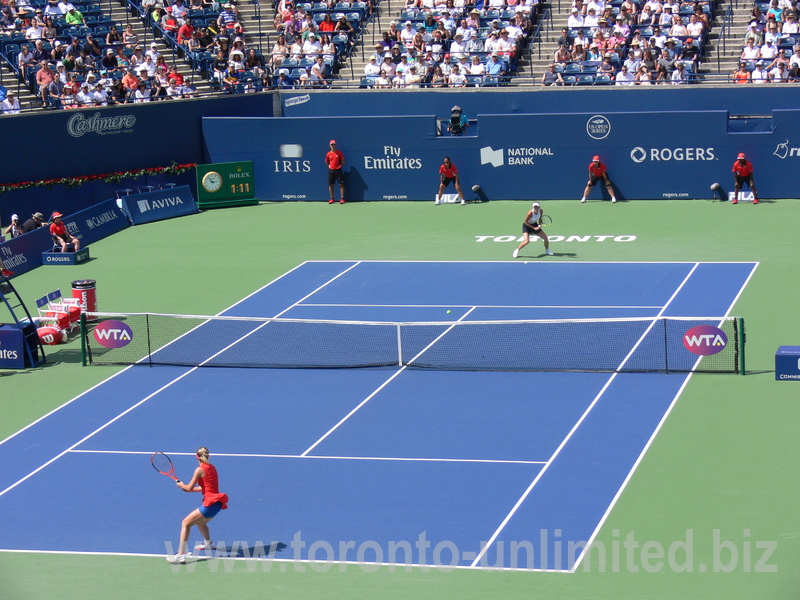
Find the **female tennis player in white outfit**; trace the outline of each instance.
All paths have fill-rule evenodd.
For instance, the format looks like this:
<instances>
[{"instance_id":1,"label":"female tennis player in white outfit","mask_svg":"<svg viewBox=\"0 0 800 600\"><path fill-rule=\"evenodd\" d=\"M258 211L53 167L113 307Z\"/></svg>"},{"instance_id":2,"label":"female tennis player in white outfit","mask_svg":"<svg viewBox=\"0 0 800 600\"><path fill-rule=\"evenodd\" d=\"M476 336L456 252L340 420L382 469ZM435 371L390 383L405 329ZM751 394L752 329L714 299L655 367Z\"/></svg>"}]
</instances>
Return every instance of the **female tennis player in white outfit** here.
<instances>
[{"instance_id":1,"label":"female tennis player in white outfit","mask_svg":"<svg viewBox=\"0 0 800 600\"><path fill-rule=\"evenodd\" d=\"M539 202L534 202L531 210L527 213L523 222L522 233L523 231L523 240L518 247L513 253L512 257L517 258L520 250L530 243L530 235L537 235L544 241L545 251L547 255L553 255L553 253L549 248L549 241L547 236L541 226L541 220L544 214L540 206Z\"/></svg>"}]
</instances>

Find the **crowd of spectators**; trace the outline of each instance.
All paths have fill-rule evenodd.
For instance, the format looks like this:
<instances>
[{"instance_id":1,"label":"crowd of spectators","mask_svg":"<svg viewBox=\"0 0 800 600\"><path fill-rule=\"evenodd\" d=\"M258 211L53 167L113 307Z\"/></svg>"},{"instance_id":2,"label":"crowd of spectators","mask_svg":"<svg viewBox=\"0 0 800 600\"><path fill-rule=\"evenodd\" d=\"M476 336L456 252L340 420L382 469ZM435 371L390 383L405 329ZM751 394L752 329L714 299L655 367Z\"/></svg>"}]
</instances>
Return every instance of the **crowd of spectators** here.
<instances>
[{"instance_id":1,"label":"crowd of spectators","mask_svg":"<svg viewBox=\"0 0 800 600\"><path fill-rule=\"evenodd\" d=\"M384 32L364 68L362 87L385 88L451 87L455 88L504 83L516 70L517 61L531 37L538 12L538 1L504 3L494 0L476 5L467 5L461 0L457 4L452 0L439 5L430 0L408 0L403 16L406 20L401 23L392 21L388 30Z\"/></svg>"},{"instance_id":2,"label":"crowd of spectators","mask_svg":"<svg viewBox=\"0 0 800 600\"><path fill-rule=\"evenodd\" d=\"M72 3L68 0L49 0L44 7L31 7L28 0L9 0L9 5L0 9L0 24L3 54L23 83L29 87L43 107L65 109L161 99L186 97L195 94L174 65L169 65L154 42L146 51L130 24L123 28L108 20L97 5ZM13 93L7 95L1 106L5 115L19 112L19 101ZM175 0L174 6L181 6L184 0Z\"/></svg>"},{"instance_id":3,"label":"crowd of spectators","mask_svg":"<svg viewBox=\"0 0 800 600\"><path fill-rule=\"evenodd\" d=\"M275 4L276 14L274 24L278 37L271 50L269 64L273 74L271 84L278 88L303 87L328 86L341 61L349 55L358 40L362 25L373 13L374 5L372 1L346 1L330 0L311 3L280 0Z\"/></svg>"},{"instance_id":4,"label":"crowd of spectators","mask_svg":"<svg viewBox=\"0 0 800 600\"><path fill-rule=\"evenodd\" d=\"M650 0L643 2L632 0L610 3L599 0L576 1L571 9L566 28L562 29L552 61L540 80L544 86L574 83L604 83L622 85L686 84L694 80L710 30L713 5L708 1Z\"/></svg>"},{"instance_id":5,"label":"crowd of spectators","mask_svg":"<svg viewBox=\"0 0 800 600\"><path fill-rule=\"evenodd\" d=\"M800 82L800 26L797 21L797 7L796 0L773 0L767 5L755 4L752 10L739 61L738 67L733 74L733 81L737 84L754 84Z\"/></svg>"}]
</instances>

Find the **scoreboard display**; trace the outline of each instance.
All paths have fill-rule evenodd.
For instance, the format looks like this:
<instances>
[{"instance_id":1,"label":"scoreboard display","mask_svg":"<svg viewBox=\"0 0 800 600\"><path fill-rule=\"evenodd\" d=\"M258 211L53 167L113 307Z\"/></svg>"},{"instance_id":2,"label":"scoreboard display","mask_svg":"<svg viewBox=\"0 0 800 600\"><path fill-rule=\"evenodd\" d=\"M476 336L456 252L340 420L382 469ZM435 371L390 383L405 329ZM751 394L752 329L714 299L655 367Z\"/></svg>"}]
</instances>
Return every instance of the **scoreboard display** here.
<instances>
[{"instance_id":1,"label":"scoreboard display","mask_svg":"<svg viewBox=\"0 0 800 600\"><path fill-rule=\"evenodd\" d=\"M257 204L259 200L255 199L253 161L239 161L241 162L220 163L196 166L196 175L198 195L198 205L200 209L217 208Z\"/></svg>"}]
</instances>

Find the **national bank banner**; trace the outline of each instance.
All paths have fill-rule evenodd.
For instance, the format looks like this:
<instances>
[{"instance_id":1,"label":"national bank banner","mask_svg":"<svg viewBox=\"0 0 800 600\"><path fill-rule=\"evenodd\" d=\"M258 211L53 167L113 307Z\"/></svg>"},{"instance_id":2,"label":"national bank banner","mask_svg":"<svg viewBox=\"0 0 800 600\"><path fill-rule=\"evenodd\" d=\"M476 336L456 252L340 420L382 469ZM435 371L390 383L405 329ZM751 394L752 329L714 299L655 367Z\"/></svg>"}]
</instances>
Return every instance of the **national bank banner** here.
<instances>
[{"instance_id":1,"label":"national bank banner","mask_svg":"<svg viewBox=\"0 0 800 600\"><path fill-rule=\"evenodd\" d=\"M489 200L580 199L588 177L588 165L595 154L606 164L620 199L712 198L711 184L720 183L725 198L733 185L732 165L739 152L745 152L753 164L760 198L798 198L798 188L787 174L800 167L800 110L773 110L770 130L764 131L763 123L748 133L724 111L666 112L595 112L564 114L468 114L475 122L462 137L436 134L442 120L432 116L328 117L322 129L317 118L203 118L203 134L210 162L253 160L260 200L328 200L327 169L324 160L330 138L336 140L345 157L346 197L350 200L433 200L439 181L438 169L447 155L460 171L462 187L468 200L475 197L470 188L477 183ZM599 198L602 191L598 185L591 196ZM227 143L230 138L240 140L234 145Z\"/></svg>"},{"instance_id":2,"label":"national bank banner","mask_svg":"<svg viewBox=\"0 0 800 600\"><path fill-rule=\"evenodd\" d=\"M164 188L155 191L125 196L122 200L123 209L135 225L197 213L199 209L189 186L185 185L171 188Z\"/></svg>"}]
</instances>

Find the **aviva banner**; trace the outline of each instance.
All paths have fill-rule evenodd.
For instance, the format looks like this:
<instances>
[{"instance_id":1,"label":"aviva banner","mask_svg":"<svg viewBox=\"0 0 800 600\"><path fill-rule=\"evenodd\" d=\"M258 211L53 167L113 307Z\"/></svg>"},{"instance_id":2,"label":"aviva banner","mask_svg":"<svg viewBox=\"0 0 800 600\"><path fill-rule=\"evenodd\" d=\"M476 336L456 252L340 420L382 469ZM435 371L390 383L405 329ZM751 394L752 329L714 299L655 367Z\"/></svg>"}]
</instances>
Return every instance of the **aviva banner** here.
<instances>
[{"instance_id":1,"label":"aviva banner","mask_svg":"<svg viewBox=\"0 0 800 600\"><path fill-rule=\"evenodd\" d=\"M438 169L447 155L458 168L467 199L472 200L470 188L478 184L487 199L580 199L588 177L588 165L595 154L606 164L620 199L712 198L711 183L721 183L723 199L733 187L732 165L738 153L743 151L754 165L756 184L762 198L789 198L799 196L792 179L784 175L800 165L800 110L773 110L766 132L761 122L757 131L747 132L723 110L687 112L612 112L553 114L468 114L471 124L464 136L441 135L442 121L433 116L329 117L324 120L309 117L283 118L212 117L203 119L203 135L211 162L253 161L260 200L328 200L327 166L323 160L333 138L345 157L345 183L347 200L433 200L439 181ZM604 192L599 185L592 192L596 199Z\"/></svg>"},{"instance_id":2,"label":"aviva banner","mask_svg":"<svg viewBox=\"0 0 800 600\"><path fill-rule=\"evenodd\" d=\"M122 200L123 209L135 225L191 214L198 213L198 208L189 186L184 185L170 188L164 188L160 190L125 196Z\"/></svg>"}]
</instances>

